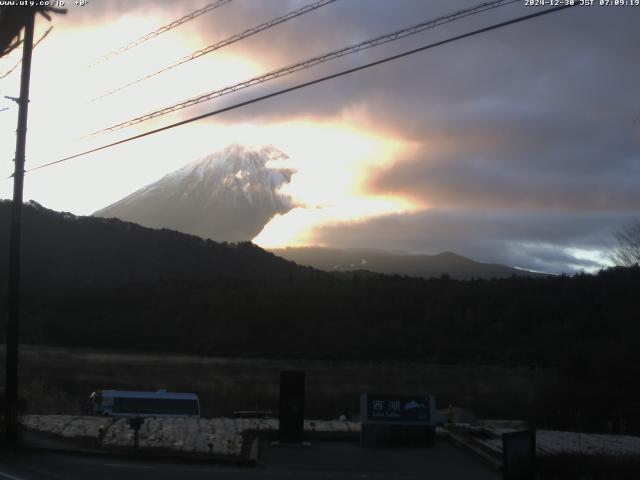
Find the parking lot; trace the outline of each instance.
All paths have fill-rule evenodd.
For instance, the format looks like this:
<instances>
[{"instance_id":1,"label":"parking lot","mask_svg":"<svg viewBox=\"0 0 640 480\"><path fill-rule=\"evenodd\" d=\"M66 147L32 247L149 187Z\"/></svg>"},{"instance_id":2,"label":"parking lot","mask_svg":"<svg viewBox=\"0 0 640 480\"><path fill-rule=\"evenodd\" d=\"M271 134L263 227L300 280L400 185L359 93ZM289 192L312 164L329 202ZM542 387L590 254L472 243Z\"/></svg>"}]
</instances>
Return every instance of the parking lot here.
<instances>
[{"instance_id":1,"label":"parking lot","mask_svg":"<svg viewBox=\"0 0 640 480\"><path fill-rule=\"evenodd\" d=\"M259 465L255 467L158 460L140 460L99 455L81 455L68 453L27 451L11 454L7 452L0 454L0 480L79 480L89 478L96 480L111 480L117 476L119 480L138 479L208 479L212 478L237 480L294 478L298 479L402 479L492 480L499 479L500 475L483 464L478 459L446 442L438 442L434 447L394 448L361 448L358 443L342 442L313 443L307 446L276 446L267 441L262 445Z\"/></svg>"}]
</instances>

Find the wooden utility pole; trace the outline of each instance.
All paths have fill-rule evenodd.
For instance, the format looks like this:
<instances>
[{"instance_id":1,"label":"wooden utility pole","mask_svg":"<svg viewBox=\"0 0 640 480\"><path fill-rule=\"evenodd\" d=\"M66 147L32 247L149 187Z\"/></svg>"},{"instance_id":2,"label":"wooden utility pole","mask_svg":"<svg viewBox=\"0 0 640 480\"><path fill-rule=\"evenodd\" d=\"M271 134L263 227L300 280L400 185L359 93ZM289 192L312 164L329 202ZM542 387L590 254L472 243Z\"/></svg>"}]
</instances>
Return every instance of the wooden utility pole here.
<instances>
[{"instance_id":1,"label":"wooden utility pole","mask_svg":"<svg viewBox=\"0 0 640 480\"><path fill-rule=\"evenodd\" d=\"M11 448L19 447L18 424L18 366L19 350L20 290L21 244L23 187L29 94L29 88L35 17L35 9L31 9L25 25L20 91L20 96L17 100L19 107L15 159L14 186L10 230L10 237L8 299L8 318L6 336L5 425L6 445Z\"/></svg>"}]
</instances>

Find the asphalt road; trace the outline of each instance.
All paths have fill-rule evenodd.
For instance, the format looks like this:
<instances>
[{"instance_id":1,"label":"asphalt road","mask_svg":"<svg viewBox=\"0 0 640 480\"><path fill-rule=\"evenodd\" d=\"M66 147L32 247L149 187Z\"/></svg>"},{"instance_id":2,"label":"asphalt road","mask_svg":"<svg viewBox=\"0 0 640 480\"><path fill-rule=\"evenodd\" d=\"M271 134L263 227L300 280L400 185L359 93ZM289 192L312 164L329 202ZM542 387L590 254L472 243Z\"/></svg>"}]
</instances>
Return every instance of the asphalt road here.
<instances>
[{"instance_id":1,"label":"asphalt road","mask_svg":"<svg viewBox=\"0 0 640 480\"><path fill-rule=\"evenodd\" d=\"M473 456L444 442L429 448L388 448L364 449L357 444L343 443L315 443L308 447L266 446L262 458L262 465L257 467L215 465L200 463L182 463L171 461L124 460L113 457L93 456L64 453L43 452L0 453L0 480L82 480L177 479L183 480L210 479L234 480L257 479L267 480L276 479L319 479L348 480L363 479L378 480L387 479L408 480L428 478L438 480L498 480L501 476L482 464Z\"/></svg>"}]
</instances>

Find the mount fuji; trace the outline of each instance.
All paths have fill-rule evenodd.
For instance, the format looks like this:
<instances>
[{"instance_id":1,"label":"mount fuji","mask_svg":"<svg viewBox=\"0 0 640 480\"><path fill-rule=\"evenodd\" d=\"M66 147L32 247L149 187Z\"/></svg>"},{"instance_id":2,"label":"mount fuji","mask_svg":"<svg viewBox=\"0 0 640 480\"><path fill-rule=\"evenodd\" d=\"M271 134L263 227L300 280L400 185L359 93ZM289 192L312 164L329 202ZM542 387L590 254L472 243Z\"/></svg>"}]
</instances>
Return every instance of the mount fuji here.
<instances>
[{"instance_id":1,"label":"mount fuji","mask_svg":"<svg viewBox=\"0 0 640 480\"><path fill-rule=\"evenodd\" d=\"M95 213L97 217L116 218L152 228L173 230L217 241L238 242L251 241L276 214L284 214L295 206L293 200L281 191L282 187L290 182L295 171L277 165L289 157L274 146L250 147L234 144L225 149L195 161ZM277 255L298 264L329 271L346 271L365 270L387 274L397 274L428 278L445 274L457 279L482 278L503 278L513 276L538 276L534 273L500 265L485 264L448 252L437 255L397 255L386 252L366 249L342 250L336 248L304 247L270 250Z\"/></svg>"},{"instance_id":2,"label":"mount fuji","mask_svg":"<svg viewBox=\"0 0 640 480\"><path fill-rule=\"evenodd\" d=\"M235 144L220 151L193 162L95 213L99 217L113 217L153 228L166 228L218 241L238 242L252 240L273 216L285 213L293 207L292 199L280 192L280 188L291 181L294 170L277 167L277 162L288 158L286 154L273 146L251 147Z\"/></svg>"}]
</instances>

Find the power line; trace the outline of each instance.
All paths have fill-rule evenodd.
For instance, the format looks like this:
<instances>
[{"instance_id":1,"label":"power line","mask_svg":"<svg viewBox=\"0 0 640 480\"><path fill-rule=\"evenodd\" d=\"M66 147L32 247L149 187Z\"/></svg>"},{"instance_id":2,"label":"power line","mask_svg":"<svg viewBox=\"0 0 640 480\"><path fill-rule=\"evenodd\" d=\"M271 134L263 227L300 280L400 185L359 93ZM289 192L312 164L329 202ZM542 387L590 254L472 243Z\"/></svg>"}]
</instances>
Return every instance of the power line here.
<instances>
[{"instance_id":1,"label":"power line","mask_svg":"<svg viewBox=\"0 0 640 480\"><path fill-rule=\"evenodd\" d=\"M220 49L248 37L300 16L337 1L338 0L321 0L303 7L249 29L208 46L182 58L175 63L122 86L93 99L90 101L95 101L101 99L163 73L202 56Z\"/></svg>"},{"instance_id":2,"label":"power line","mask_svg":"<svg viewBox=\"0 0 640 480\"><path fill-rule=\"evenodd\" d=\"M417 53L466 38L545 15L576 6L567 4L519 17L453 37L407 51L356 67L287 88L265 95L184 120L98 147L51 162L37 166L26 171L30 172L77 158L82 156L136 140L209 117L217 115L252 104L329 80L340 77Z\"/></svg>"},{"instance_id":3,"label":"power line","mask_svg":"<svg viewBox=\"0 0 640 480\"><path fill-rule=\"evenodd\" d=\"M92 64L87 66L92 67L116 56L123 52L128 50L174 28L228 3L233 0L219 0L209 4L202 8L192 12L145 35L100 57Z\"/></svg>"},{"instance_id":4,"label":"power line","mask_svg":"<svg viewBox=\"0 0 640 480\"><path fill-rule=\"evenodd\" d=\"M252 78L227 87L194 97L168 107L163 108L92 133L91 135L109 132L121 129L179 110L259 84L310 68L325 62L380 45L401 39L444 24L502 6L517 2L521 0L495 0L480 4L474 7L463 9L447 15L433 19L389 33L337 50L296 63Z\"/></svg>"},{"instance_id":5,"label":"power line","mask_svg":"<svg viewBox=\"0 0 640 480\"><path fill-rule=\"evenodd\" d=\"M4 73L0 75L0 79L2 79L6 77L12 73L22 62L22 57L13 67ZM40 42L46 38L53 28L53 26L50 26L46 31L40 38L33 46L34 50Z\"/></svg>"}]
</instances>

